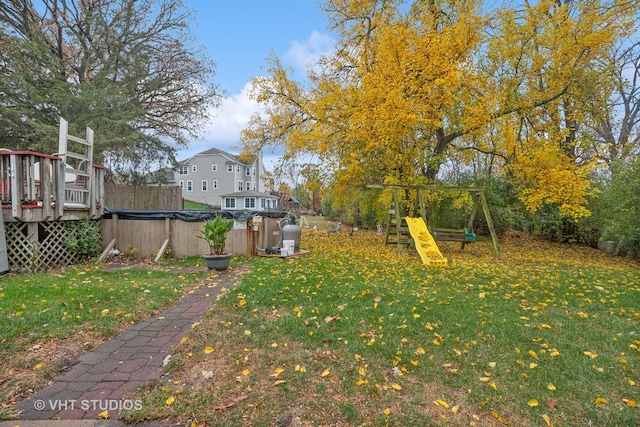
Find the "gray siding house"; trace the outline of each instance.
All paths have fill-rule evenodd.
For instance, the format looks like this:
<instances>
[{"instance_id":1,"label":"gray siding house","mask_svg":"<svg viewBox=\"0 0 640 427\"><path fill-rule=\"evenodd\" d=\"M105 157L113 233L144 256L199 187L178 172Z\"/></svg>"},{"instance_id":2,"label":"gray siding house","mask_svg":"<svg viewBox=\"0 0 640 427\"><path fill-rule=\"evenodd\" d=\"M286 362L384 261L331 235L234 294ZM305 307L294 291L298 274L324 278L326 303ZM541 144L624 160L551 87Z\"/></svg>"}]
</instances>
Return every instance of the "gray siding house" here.
<instances>
[{"instance_id":1,"label":"gray siding house","mask_svg":"<svg viewBox=\"0 0 640 427\"><path fill-rule=\"evenodd\" d=\"M265 169L261 153L256 156L251 163L243 162L239 157L218 149L213 148L197 154L179 163L178 169L174 174L173 182L181 188L183 197L186 200L207 204L213 207L229 210L242 210L246 209L259 211L277 208L277 198L269 194L264 177Z\"/></svg>"}]
</instances>

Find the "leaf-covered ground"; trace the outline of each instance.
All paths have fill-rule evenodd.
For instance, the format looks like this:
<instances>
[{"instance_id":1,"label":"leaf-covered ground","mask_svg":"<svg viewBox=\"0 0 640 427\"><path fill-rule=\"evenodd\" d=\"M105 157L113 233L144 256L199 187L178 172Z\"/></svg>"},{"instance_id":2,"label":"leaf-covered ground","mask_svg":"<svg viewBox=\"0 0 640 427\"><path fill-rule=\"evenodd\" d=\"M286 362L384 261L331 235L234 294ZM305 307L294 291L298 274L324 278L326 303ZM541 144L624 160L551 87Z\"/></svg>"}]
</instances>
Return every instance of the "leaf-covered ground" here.
<instances>
[{"instance_id":1,"label":"leaf-covered ground","mask_svg":"<svg viewBox=\"0 0 640 427\"><path fill-rule=\"evenodd\" d=\"M292 259L262 258L251 260L253 269L236 288L226 294L173 353L165 378L136 392L145 403L142 411L119 415L122 419L167 418L196 425L235 426L305 425L310 426L508 425L533 426L640 425L639 391L640 387L640 269L637 263L608 256L591 248L552 244L522 235L512 235L501 242L505 260L497 261L491 243L478 242L461 251L456 243L439 245L449 261L449 268L426 268L415 253L400 254L372 232L334 233L304 231L302 246L312 254Z\"/></svg>"}]
</instances>

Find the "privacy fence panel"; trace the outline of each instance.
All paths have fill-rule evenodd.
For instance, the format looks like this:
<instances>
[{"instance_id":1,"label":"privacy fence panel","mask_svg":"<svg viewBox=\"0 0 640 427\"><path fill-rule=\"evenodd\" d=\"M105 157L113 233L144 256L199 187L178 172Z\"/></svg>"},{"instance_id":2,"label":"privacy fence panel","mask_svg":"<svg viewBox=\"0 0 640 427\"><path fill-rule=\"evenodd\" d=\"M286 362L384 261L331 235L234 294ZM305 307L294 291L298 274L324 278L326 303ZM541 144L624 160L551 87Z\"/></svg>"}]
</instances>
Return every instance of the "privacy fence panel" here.
<instances>
[{"instance_id":1,"label":"privacy fence panel","mask_svg":"<svg viewBox=\"0 0 640 427\"><path fill-rule=\"evenodd\" d=\"M178 210L183 209L182 192L178 186L138 186L119 184L105 183L105 204L107 208L112 209L159 210L157 209Z\"/></svg>"}]
</instances>

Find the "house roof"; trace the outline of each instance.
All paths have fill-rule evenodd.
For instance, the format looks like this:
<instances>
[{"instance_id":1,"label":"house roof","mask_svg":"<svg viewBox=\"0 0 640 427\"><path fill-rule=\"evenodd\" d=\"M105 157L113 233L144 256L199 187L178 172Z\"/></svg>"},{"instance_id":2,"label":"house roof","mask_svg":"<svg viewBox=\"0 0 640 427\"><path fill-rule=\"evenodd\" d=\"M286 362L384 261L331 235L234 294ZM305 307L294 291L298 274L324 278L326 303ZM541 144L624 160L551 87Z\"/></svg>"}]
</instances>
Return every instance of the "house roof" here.
<instances>
[{"instance_id":1,"label":"house roof","mask_svg":"<svg viewBox=\"0 0 640 427\"><path fill-rule=\"evenodd\" d=\"M145 182L150 183L171 183L175 184L176 181L173 170L169 168L164 168L157 170L146 175Z\"/></svg>"},{"instance_id":2,"label":"house roof","mask_svg":"<svg viewBox=\"0 0 640 427\"><path fill-rule=\"evenodd\" d=\"M215 155L221 155L228 158L231 162L238 163L244 165L249 165L251 164L241 160L239 156L231 154L225 151L215 148L209 149L196 154L184 160L179 161L180 164L188 163L192 159L198 156Z\"/></svg>"}]
</instances>

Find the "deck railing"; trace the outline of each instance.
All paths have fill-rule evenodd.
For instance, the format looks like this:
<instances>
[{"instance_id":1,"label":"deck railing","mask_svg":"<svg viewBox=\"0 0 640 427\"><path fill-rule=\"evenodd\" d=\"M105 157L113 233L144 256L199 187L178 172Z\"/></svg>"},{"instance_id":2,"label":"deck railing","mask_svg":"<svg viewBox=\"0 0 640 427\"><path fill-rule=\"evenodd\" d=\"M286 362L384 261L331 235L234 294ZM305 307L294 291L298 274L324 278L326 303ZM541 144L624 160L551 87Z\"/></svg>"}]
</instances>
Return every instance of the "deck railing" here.
<instances>
[{"instance_id":1,"label":"deck railing","mask_svg":"<svg viewBox=\"0 0 640 427\"><path fill-rule=\"evenodd\" d=\"M96 165L92 166L91 188L87 197L84 182L85 177L70 172L62 157L27 151L15 151L0 149L0 200L5 221L20 221L24 222L45 221L62 219L71 211L75 211L74 218L80 217L99 218L103 215L104 193L104 167ZM78 190L73 189L77 184Z\"/></svg>"}]
</instances>

